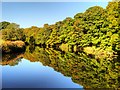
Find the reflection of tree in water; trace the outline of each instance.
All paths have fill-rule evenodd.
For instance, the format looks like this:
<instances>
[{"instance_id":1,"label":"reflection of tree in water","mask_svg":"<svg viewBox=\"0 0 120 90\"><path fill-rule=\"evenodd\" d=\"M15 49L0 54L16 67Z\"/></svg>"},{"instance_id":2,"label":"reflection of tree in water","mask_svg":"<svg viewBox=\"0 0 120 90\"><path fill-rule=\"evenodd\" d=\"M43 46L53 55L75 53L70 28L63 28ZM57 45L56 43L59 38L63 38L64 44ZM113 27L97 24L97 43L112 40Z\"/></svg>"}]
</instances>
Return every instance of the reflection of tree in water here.
<instances>
[{"instance_id":1,"label":"reflection of tree in water","mask_svg":"<svg viewBox=\"0 0 120 90\"><path fill-rule=\"evenodd\" d=\"M23 53L13 53L9 54L3 54L2 57L2 62L0 62L0 65L4 65L2 66L7 65L13 66L18 65L18 64L21 60L23 57Z\"/></svg>"},{"instance_id":2,"label":"reflection of tree in water","mask_svg":"<svg viewBox=\"0 0 120 90\"><path fill-rule=\"evenodd\" d=\"M33 45L32 44L29 48L29 52L31 53L35 50L35 46Z\"/></svg>"},{"instance_id":3,"label":"reflection of tree in water","mask_svg":"<svg viewBox=\"0 0 120 90\"><path fill-rule=\"evenodd\" d=\"M29 45L26 49L26 51L24 55L24 59L25 58L31 61L32 62L42 62L48 61L49 58L48 57L47 53L45 52L45 48L41 48L37 46L35 48L32 52L31 54L31 51L28 49L32 49L31 48ZM45 63L43 63L43 64L44 64Z\"/></svg>"},{"instance_id":4,"label":"reflection of tree in water","mask_svg":"<svg viewBox=\"0 0 120 90\"><path fill-rule=\"evenodd\" d=\"M62 73L63 75L72 77L72 80L77 83L84 86L84 88L120 88L120 65L119 61L115 58L109 60L107 59L99 59L97 60L93 58L95 57L90 57L83 53L80 53L77 55L73 53L67 52L63 54L62 52L51 49L47 49L36 47L33 53L27 52L27 49L24 55L24 58L28 59L33 62L39 62L39 61L43 63L43 65L52 67L53 68L57 71Z\"/></svg>"},{"instance_id":5,"label":"reflection of tree in water","mask_svg":"<svg viewBox=\"0 0 120 90\"><path fill-rule=\"evenodd\" d=\"M23 54L9 54L3 55L3 60L2 65L9 65L13 66L18 64L21 60L22 56L23 57L31 61L32 62L43 62L41 63L45 66L49 66L53 68L57 71L62 73L64 76L68 76L72 78L72 81L81 85L85 87L83 88L120 88L120 67L119 56L116 58L111 59L113 60L105 59L94 59L94 57L91 57L82 52L77 54L77 55L73 53L67 52L64 53L59 51L54 50L51 48L47 49L45 48L41 48L37 46L33 48L28 46L26 49L26 51L23 56Z\"/></svg>"}]
</instances>

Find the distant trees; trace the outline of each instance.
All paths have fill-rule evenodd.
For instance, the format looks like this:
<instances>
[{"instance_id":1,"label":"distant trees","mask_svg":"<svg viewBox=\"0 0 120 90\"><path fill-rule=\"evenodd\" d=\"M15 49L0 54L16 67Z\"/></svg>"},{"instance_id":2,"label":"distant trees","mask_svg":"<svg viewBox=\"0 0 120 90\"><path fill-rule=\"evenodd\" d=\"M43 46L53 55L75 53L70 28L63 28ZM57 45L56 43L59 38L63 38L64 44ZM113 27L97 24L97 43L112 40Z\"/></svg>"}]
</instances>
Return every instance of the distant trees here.
<instances>
[{"instance_id":1,"label":"distant trees","mask_svg":"<svg viewBox=\"0 0 120 90\"><path fill-rule=\"evenodd\" d=\"M23 32L23 29L18 27L20 26L19 25L15 23L3 22L0 22L5 24L1 26L4 28L2 30L1 28L2 34L2 39L5 40L9 40L13 41L18 40L25 40L25 36Z\"/></svg>"},{"instance_id":2,"label":"distant trees","mask_svg":"<svg viewBox=\"0 0 120 90\"><path fill-rule=\"evenodd\" d=\"M91 7L87 9L84 13L79 13L74 16L74 18L68 17L66 18L62 21L56 22L56 23L52 25L44 24L43 28L38 28L40 27L33 26L29 28L26 28L22 29L18 27L20 26L14 23L4 22L3 21L2 29L3 35L3 39L8 40L26 40L24 41L30 44L41 44L48 45L52 47L55 46L59 46L62 44L66 44L71 48L74 46L78 47L76 48L83 47L91 47L93 46L97 48L101 48L108 51L117 51L117 53L120 49L120 19L120 8L119 6L120 2L109 2L108 6L104 10L102 7L98 6Z\"/></svg>"},{"instance_id":3,"label":"distant trees","mask_svg":"<svg viewBox=\"0 0 120 90\"><path fill-rule=\"evenodd\" d=\"M40 28L33 26L29 28L25 28L24 31L24 32L26 36L26 42L30 44L32 44L34 42L34 44L46 44L47 40L48 40L50 35L52 31L51 32L52 28L52 25L49 26L48 24L45 24L43 28ZM33 41L33 40L34 40L35 41Z\"/></svg>"},{"instance_id":4,"label":"distant trees","mask_svg":"<svg viewBox=\"0 0 120 90\"><path fill-rule=\"evenodd\" d=\"M4 29L11 23L4 21L2 22L0 22L0 30L3 29Z\"/></svg>"},{"instance_id":5,"label":"distant trees","mask_svg":"<svg viewBox=\"0 0 120 90\"><path fill-rule=\"evenodd\" d=\"M36 36L37 35L39 30L41 29L37 28L39 27L33 26L29 28L25 28L23 32L25 33L25 38L26 36L25 42L29 43L30 44L35 44L35 40Z\"/></svg>"}]
</instances>

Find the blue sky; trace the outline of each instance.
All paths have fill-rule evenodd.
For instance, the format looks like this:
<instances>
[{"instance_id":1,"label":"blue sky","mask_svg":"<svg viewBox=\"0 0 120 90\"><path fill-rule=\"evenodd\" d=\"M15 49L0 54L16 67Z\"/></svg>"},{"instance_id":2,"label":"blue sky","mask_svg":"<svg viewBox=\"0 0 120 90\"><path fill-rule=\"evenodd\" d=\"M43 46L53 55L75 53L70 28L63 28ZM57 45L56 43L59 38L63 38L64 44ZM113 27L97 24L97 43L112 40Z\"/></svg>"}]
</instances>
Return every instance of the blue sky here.
<instances>
[{"instance_id":1,"label":"blue sky","mask_svg":"<svg viewBox=\"0 0 120 90\"><path fill-rule=\"evenodd\" d=\"M92 6L102 6L104 8L107 6L108 2L2 2L2 21L5 21L14 22L20 25L20 27L24 27L22 28L34 26L42 27L45 23L52 24L53 24L58 21L61 21L67 17L74 17L74 15L80 12L84 12L87 9Z\"/></svg>"}]
</instances>

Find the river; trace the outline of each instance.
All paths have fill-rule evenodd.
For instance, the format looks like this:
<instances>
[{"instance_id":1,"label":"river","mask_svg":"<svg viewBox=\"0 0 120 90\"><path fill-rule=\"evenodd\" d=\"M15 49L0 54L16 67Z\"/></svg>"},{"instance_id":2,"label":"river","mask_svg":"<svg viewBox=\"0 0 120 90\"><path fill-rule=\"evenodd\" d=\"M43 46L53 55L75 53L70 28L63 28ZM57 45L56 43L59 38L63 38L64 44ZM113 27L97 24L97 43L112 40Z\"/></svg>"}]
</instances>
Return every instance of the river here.
<instances>
[{"instance_id":1,"label":"river","mask_svg":"<svg viewBox=\"0 0 120 90\"><path fill-rule=\"evenodd\" d=\"M70 52L63 52L49 48L50 49L43 48L37 47L39 46L33 47L29 47L29 45L26 49L26 51L22 53L18 53L6 54L2 56L2 62L0 66L1 68L2 66L2 87L5 88L82 88L80 89L89 88L120 88L120 66L119 68L120 63L114 59L112 61L100 60L96 60L92 58L94 57L90 57L83 53L77 53L77 54Z\"/></svg>"}]
</instances>

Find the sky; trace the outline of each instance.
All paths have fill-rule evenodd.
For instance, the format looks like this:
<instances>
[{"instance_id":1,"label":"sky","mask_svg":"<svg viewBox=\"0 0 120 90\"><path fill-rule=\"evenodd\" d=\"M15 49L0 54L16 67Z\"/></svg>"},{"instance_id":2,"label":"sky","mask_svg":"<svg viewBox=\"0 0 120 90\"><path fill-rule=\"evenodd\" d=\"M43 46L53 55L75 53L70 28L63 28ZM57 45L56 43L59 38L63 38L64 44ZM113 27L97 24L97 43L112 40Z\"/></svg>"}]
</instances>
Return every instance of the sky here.
<instances>
[{"instance_id":1,"label":"sky","mask_svg":"<svg viewBox=\"0 0 120 90\"><path fill-rule=\"evenodd\" d=\"M107 6L108 2L2 2L2 21L6 21L15 23L19 24L21 28L25 28L33 26L43 27L42 26L47 23L50 25L50 24L54 24L55 22L64 20L67 17L72 17L72 18L78 13L83 12L90 7L95 6L100 6L104 8Z\"/></svg>"}]
</instances>

